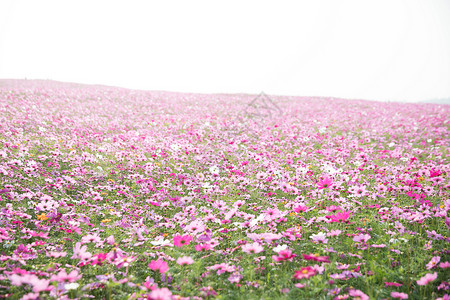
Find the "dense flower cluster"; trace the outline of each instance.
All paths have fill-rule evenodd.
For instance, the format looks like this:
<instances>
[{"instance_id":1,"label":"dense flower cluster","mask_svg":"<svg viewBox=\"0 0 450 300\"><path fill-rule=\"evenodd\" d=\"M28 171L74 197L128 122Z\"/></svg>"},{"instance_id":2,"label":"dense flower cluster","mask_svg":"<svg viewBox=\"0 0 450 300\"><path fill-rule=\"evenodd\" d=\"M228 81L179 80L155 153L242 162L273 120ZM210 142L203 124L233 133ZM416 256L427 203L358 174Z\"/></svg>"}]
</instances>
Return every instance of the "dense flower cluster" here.
<instances>
[{"instance_id":1,"label":"dense flower cluster","mask_svg":"<svg viewBox=\"0 0 450 300\"><path fill-rule=\"evenodd\" d=\"M281 299L285 298L308 299L416 299L449 298L450 237L449 160L449 105L388 103L324 98L272 97L282 113L263 119L245 115L246 107L254 98L250 95L206 95L139 91L99 86L87 86L41 81L1 80L0 85L0 295L5 298L26 299L50 298L167 299L241 298L245 297Z\"/></svg>"}]
</instances>

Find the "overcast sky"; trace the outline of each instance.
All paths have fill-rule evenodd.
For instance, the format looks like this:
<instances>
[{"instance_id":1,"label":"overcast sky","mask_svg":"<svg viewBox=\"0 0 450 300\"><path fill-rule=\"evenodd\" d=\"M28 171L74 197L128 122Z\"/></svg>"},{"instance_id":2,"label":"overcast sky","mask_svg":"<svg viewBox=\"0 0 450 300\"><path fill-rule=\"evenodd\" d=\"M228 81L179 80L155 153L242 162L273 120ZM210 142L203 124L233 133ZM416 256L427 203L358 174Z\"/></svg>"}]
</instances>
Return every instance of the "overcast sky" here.
<instances>
[{"instance_id":1,"label":"overcast sky","mask_svg":"<svg viewBox=\"0 0 450 300\"><path fill-rule=\"evenodd\" d=\"M266 1L194 1L120 1L82 0L72 1L0 0L0 78L52 79L62 81L102 84L141 89L209 93L258 93L263 91L267 94L308 96L327 96L360 99L413 102L426 99L450 97L450 0L386 0L366 1L362 0Z\"/></svg>"}]
</instances>

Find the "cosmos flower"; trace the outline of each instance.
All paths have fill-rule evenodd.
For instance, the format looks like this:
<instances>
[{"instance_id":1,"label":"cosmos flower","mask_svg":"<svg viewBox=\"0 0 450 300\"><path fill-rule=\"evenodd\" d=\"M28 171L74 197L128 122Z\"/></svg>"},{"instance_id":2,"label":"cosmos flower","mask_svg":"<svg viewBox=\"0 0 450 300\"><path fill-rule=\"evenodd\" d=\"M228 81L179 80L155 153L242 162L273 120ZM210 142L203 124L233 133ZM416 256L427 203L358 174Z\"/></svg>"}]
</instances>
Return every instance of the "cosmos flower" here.
<instances>
[{"instance_id":1,"label":"cosmos flower","mask_svg":"<svg viewBox=\"0 0 450 300\"><path fill-rule=\"evenodd\" d=\"M326 244L328 243L328 239L326 238L326 234L322 232L317 233L319 234L314 234L310 237L314 243L321 243Z\"/></svg>"},{"instance_id":2,"label":"cosmos flower","mask_svg":"<svg viewBox=\"0 0 450 300\"><path fill-rule=\"evenodd\" d=\"M408 294L399 292L391 292L390 296L394 298L404 299L408 299Z\"/></svg>"},{"instance_id":3,"label":"cosmos flower","mask_svg":"<svg viewBox=\"0 0 450 300\"><path fill-rule=\"evenodd\" d=\"M356 289L352 289L350 290L349 291L349 295L353 297L354 300L368 300L370 299L368 295L367 295L361 291Z\"/></svg>"},{"instance_id":4,"label":"cosmos flower","mask_svg":"<svg viewBox=\"0 0 450 300\"><path fill-rule=\"evenodd\" d=\"M277 262L282 261L289 260L291 261L295 256L296 258L296 254L293 254L291 250L289 249L285 249L287 250L281 250L278 252L278 256L274 255L272 256L273 260Z\"/></svg>"},{"instance_id":5,"label":"cosmos flower","mask_svg":"<svg viewBox=\"0 0 450 300\"><path fill-rule=\"evenodd\" d=\"M428 270L429 270L437 266L437 265L440 261L441 258L438 256L434 256L436 257L432 257L432 258L428 264L426 266Z\"/></svg>"},{"instance_id":6,"label":"cosmos flower","mask_svg":"<svg viewBox=\"0 0 450 300\"><path fill-rule=\"evenodd\" d=\"M317 274L317 271L312 268L313 267L308 266L307 267L303 267L299 269L301 270L295 271L295 273L293 276L294 279L303 279L303 278L307 279Z\"/></svg>"},{"instance_id":7,"label":"cosmos flower","mask_svg":"<svg viewBox=\"0 0 450 300\"><path fill-rule=\"evenodd\" d=\"M331 179L327 177L323 178L325 179L320 180L317 184L318 185L318 189L324 189L332 187L333 183L332 179Z\"/></svg>"},{"instance_id":8,"label":"cosmos flower","mask_svg":"<svg viewBox=\"0 0 450 300\"><path fill-rule=\"evenodd\" d=\"M189 265L193 263L194 262L192 258L188 256L182 256L184 257L179 257L176 262L177 264L182 265Z\"/></svg>"},{"instance_id":9,"label":"cosmos flower","mask_svg":"<svg viewBox=\"0 0 450 300\"><path fill-rule=\"evenodd\" d=\"M148 266L151 270L158 271L161 273L165 273L169 268L167 262L164 261L160 259L156 260L152 260L148 265Z\"/></svg>"},{"instance_id":10,"label":"cosmos flower","mask_svg":"<svg viewBox=\"0 0 450 300\"><path fill-rule=\"evenodd\" d=\"M417 279L417 284L420 285L426 285L430 282L435 280L437 277L437 272L432 273L434 274L428 273L422 277L418 280Z\"/></svg>"},{"instance_id":11,"label":"cosmos flower","mask_svg":"<svg viewBox=\"0 0 450 300\"><path fill-rule=\"evenodd\" d=\"M328 256L320 256L317 254L312 254L312 253L308 255L306 254L302 254L305 260L310 260L320 262L324 262L329 263L330 261Z\"/></svg>"},{"instance_id":12,"label":"cosmos flower","mask_svg":"<svg viewBox=\"0 0 450 300\"><path fill-rule=\"evenodd\" d=\"M264 251L264 248L259 244L255 242L251 244L246 244L241 247L242 251L249 254L254 254L259 253Z\"/></svg>"},{"instance_id":13,"label":"cosmos flower","mask_svg":"<svg viewBox=\"0 0 450 300\"><path fill-rule=\"evenodd\" d=\"M356 242L361 242L365 243L372 237L368 234L362 234L358 235L357 234L354 238L353 236L353 241Z\"/></svg>"},{"instance_id":14,"label":"cosmos flower","mask_svg":"<svg viewBox=\"0 0 450 300\"><path fill-rule=\"evenodd\" d=\"M351 216L351 212L347 211L342 211L344 212L337 212L335 215L325 216L330 219L330 222L341 222L345 221Z\"/></svg>"},{"instance_id":15,"label":"cosmos flower","mask_svg":"<svg viewBox=\"0 0 450 300\"><path fill-rule=\"evenodd\" d=\"M182 235L177 235L173 237L174 244L175 246L180 247L184 246L185 245L189 245L191 240L193 239L190 235L186 235L180 236Z\"/></svg>"}]
</instances>

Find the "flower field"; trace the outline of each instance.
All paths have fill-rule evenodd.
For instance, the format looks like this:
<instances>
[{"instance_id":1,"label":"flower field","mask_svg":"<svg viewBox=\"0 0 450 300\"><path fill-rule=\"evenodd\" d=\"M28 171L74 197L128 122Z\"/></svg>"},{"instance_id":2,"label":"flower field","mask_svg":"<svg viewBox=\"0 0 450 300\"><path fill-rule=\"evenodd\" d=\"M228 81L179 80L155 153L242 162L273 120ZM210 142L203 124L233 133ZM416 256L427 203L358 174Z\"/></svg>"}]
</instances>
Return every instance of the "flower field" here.
<instances>
[{"instance_id":1,"label":"flower field","mask_svg":"<svg viewBox=\"0 0 450 300\"><path fill-rule=\"evenodd\" d=\"M450 269L449 125L450 105L390 103L323 98L272 96L260 99L254 95L194 94L144 91L43 81L0 80L0 297L11 299L383 299L450 299Z\"/></svg>"}]
</instances>

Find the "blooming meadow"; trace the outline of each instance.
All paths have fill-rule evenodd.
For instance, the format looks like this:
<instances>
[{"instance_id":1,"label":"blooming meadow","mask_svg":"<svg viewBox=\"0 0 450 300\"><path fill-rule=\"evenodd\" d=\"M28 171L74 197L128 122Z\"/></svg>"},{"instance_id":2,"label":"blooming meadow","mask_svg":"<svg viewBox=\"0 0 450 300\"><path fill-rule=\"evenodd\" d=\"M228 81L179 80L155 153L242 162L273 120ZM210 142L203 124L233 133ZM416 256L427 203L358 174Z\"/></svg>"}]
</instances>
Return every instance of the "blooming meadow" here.
<instances>
[{"instance_id":1,"label":"blooming meadow","mask_svg":"<svg viewBox=\"0 0 450 300\"><path fill-rule=\"evenodd\" d=\"M142 91L44 81L1 80L0 86L0 296L11 299L393 299L450 299L449 209L449 105L388 103L322 98L290 97L272 97L280 112L257 122L250 118L236 118L255 97L251 95L208 95Z\"/></svg>"}]
</instances>

